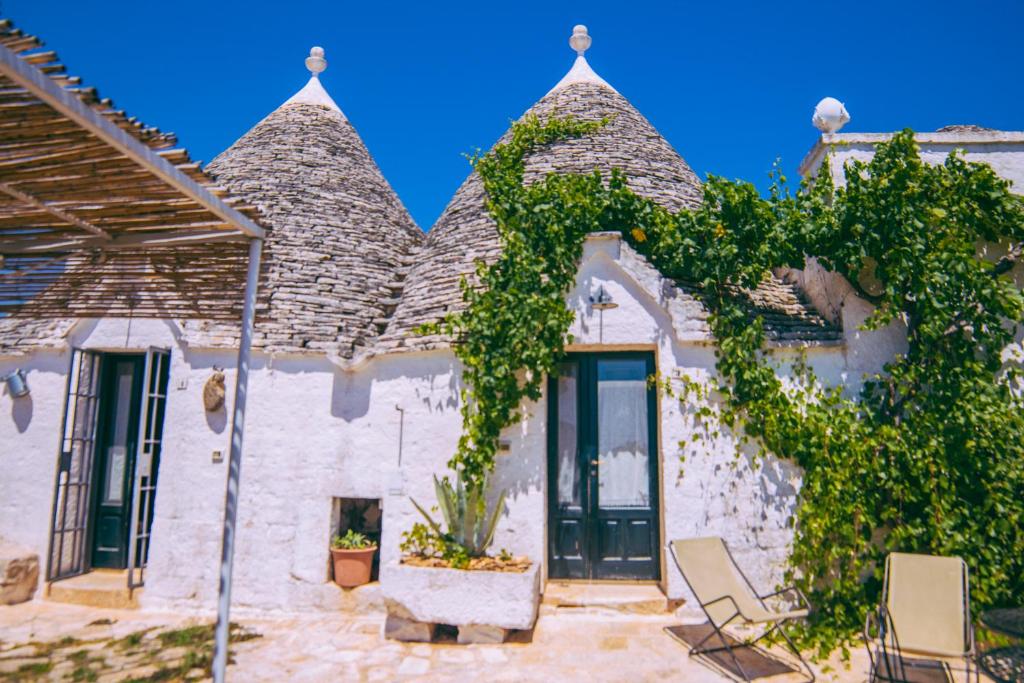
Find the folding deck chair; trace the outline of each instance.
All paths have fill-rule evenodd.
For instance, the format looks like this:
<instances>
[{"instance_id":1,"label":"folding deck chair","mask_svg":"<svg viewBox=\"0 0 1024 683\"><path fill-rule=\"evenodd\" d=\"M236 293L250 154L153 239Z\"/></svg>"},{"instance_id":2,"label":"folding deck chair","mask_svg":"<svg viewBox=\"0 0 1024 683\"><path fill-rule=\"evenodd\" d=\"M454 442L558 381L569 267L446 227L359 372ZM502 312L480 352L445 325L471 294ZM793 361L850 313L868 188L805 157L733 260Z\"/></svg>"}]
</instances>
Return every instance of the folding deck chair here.
<instances>
[{"instance_id":1,"label":"folding deck chair","mask_svg":"<svg viewBox=\"0 0 1024 683\"><path fill-rule=\"evenodd\" d=\"M708 635L690 649L690 655L704 655L725 650L746 682L751 680L734 652L734 648L750 647L777 630L808 674L810 683L815 680L815 674L782 627L785 622L806 617L811 608L802 592L794 586L760 596L739 568L722 539L718 537L705 537L672 541L667 546L677 566L707 617L712 629ZM771 625L755 639L735 644L730 643L723 629L729 625ZM765 603L764 599L780 596L787 593L795 595L801 607L782 611L773 610ZM705 647L705 643L716 635L723 645L715 647Z\"/></svg>"},{"instance_id":2,"label":"folding deck chair","mask_svg":"<svg viewBox=\"0 0 1024 683\"><path fill-rule=\"evenodd\" d=\"M892 553L887 557L882 599L877 618L876 636L872 636L872 613L867 614L864 636L871 664L871 680L901 683L931 681L953 681L951 669L945 659L962 659L968 680L973 672L976 681L981 679L978 669L973 661L975 655L973 627L970 620L969 581L967 566L961 558L901 553Z\"/></svg>"}]
</instances>

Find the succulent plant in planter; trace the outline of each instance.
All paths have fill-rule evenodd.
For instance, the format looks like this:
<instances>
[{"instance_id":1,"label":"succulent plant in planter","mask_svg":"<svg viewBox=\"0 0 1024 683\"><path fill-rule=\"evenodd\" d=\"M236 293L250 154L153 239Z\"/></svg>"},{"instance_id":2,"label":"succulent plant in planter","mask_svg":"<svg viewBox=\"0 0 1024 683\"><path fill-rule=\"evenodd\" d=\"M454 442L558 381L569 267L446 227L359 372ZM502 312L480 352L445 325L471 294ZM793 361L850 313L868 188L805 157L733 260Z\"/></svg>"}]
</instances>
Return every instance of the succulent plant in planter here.
<instances>
[{"instance_id":1,"label":"succulent plant in planter","mask_svg":"<svg viewBox=\"0 0 1024 683\"><path fill-rule=\"evenodd\" d=\"M371 576L373 561L377 548L376 544L365 535L350 528L343 536L335 535L331 543L331 549L334 571L334 580L340 586L347 588L355 587L369 582Z\"/></svg>"},{"instance_id":2,"label":"succulent plant in planter","mask_svg":"<svg viewBox=\"0 0 1024 683\"><path fill-rule=\"evenodd\" d=\"M427 511L414 500L411 501L428 523L429 531L418 525L406 535L406 547L425 547L437 552L455 568L464 568L468 566L470 558L482 557L493 540L497 522L504 504L505 491L501 492L492 511L488 514L486 507L486 482L478 485L466 484L460 474L454 486L446 479L439 479L434 475L435 491L446 529L433 519Z\"/></svg>"}]
</instances>

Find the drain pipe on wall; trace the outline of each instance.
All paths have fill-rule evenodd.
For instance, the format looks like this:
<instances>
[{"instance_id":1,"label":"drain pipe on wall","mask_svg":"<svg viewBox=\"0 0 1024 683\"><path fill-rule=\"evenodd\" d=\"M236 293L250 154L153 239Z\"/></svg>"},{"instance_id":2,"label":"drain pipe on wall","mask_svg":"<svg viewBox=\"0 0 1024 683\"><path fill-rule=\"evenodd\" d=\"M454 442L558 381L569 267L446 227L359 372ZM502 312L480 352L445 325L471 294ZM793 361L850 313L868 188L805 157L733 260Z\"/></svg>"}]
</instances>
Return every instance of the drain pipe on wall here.
<instances>
[{"instance_id":1,"label":"drain pipe on wall","mask_svg":"<svg viewBox=\"0 0 1024 683\"><path fill-rule=\"evenodd\" d=\"M228 474L226 491L218 597L218 613L215 631L214 656L212 670L214 683L224 683L226 679L226 667L228 659L229 619L239 485L247 392L256 299L261 257L262 239L252 239L249 244L249 255L241 325L240 342L237 359L237 373L233 411Z\"/></svg>"}]
</instances>

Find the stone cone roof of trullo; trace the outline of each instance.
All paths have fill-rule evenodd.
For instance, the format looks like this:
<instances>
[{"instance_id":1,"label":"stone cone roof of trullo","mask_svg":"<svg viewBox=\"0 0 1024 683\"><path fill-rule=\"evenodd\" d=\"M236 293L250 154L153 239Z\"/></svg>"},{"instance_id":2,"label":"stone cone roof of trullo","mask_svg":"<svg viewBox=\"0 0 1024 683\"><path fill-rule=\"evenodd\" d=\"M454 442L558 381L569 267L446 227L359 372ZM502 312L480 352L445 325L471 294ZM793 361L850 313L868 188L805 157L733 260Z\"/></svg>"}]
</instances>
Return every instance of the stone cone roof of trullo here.
<instances>
[{"instance_id":1,"label":"stone cone roof of trullo","mask_svg":"<svg viewBox=\"0 0 1024 683\"><path fill-rule=\"evenodd\" d=\"M569 73L557 86L523 115L545 117L571 115L583 120L610 119L609 123L594 134L549 145L527 157L525 183L533 182L549 172L588 173L597 169L607 178L613 169L622 170L631 189L673 211L698 206L702 199L701 181L683 159L640 112L592 70L581 55ZM399 305L384 334L377 340L377 351L385 353L446 347L450 341L442 336L416 335L415 328L461 308L460 277L473 275L476 260L493 261L501 251L495 223L486 210L483 183L474 171L464 182L428 234L426 246L410 274ZM804 304L790 285L772 281L766 299L780 298L783 315L775 317L784 322L790 317L786 307L801 319L798 324L811 330L829 327ZM501 139L509 139L510 130Z\"/></svg>"},{"instance_id":2,"label":"stone cone roof of trullo","mask_svg":"<svg viewBox=\"0 0 1024 683\"><path fill-rule=\"evenodd\" d=\"M263 209L261 223L269 230L264 249L260 300L253 345L271 352L321 352L348 358L371 345L384 328L398 302L408 265L425 238L380 171L355 129L314 76L306 87L265 118L210 163L206 170L232 193ZM232 346L238 343L238 326L206 321L182 323L188 343L199 346Z\"/></svg>"}]
</instances>

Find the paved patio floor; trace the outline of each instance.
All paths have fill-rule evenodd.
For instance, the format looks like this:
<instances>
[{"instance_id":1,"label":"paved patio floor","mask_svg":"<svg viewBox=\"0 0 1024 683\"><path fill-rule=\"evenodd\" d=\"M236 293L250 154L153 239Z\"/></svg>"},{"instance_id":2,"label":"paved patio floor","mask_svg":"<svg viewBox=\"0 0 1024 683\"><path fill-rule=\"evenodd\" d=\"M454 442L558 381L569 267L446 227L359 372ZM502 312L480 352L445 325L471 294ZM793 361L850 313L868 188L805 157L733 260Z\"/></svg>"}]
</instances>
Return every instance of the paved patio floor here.
<instances>
[{"instance_id":1,"label":"paved patio floor","mask_svg":"<svg viewBox=\"0 0 1024 683\"><path fill-rule=\"evenodd\" d=\"M728 679L687 655L686 648L667 635L662 628L679 622L670 616L626 615L587 610L542 615L532 633L504 645L406 644L382 639L380 616L347 617L341 614L274 618L237 615L239 625L262 636L233 644L234 663L228 670L232 681L518 681L659 681L716 682ZM0 680L202 680L202 642L194 652L181 645L180 633L192 633L186 627L210 623L210 619L153 611L101 609L38 601L13 607L0 607ZM820 680L865 681L866 655L856 650L848 668L835 661L817 668ZM761 680L783 683L802 680L798 675L783 675ZM168 671L179 671L177 678L166 678Z\"/></svg>"}]
</instances>

